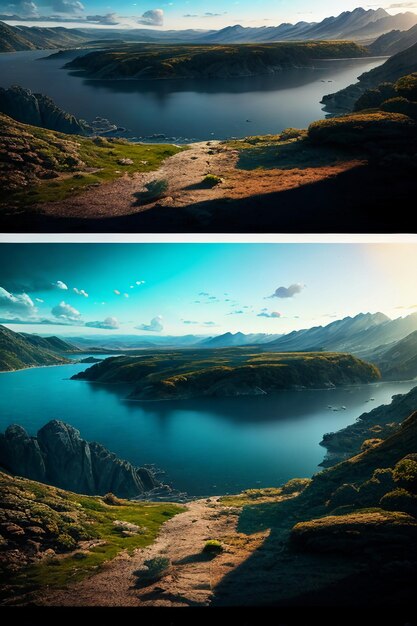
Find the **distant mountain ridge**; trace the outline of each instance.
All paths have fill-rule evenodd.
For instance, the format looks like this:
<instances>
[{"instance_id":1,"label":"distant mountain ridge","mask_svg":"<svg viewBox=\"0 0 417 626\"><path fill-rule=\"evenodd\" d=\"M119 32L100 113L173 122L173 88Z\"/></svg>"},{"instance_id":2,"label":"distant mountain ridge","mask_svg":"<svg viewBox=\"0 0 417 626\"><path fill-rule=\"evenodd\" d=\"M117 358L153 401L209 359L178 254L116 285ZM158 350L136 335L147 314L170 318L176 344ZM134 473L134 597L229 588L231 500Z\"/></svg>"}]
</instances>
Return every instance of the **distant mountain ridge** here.
<instances>
[{"instance_id":1,"label":"distant mountain ridge","mask_svg":"<svg viewBox=\"0 0 417 626\"><path fill-rule=\"evenodd\" d=\"M347 317L341 320L337 320L325 326L319 326L292 332L269 344L268 349L287 351L295 351L317 349L350 352L359 356L367 356L372 349L398 341L402 339L417 329L417 312L406 317L392 320L381 313L361 313L353 317Z\"/></svg>"},{"instance_id":2,"label":"distant mountain ridge","mask_svg":"<svg viewBox=\"0 0 417 626\"><path fill-rule=\"evenodd\" d=\"M86 28L71 29L60 27L40 27L12 26L0 22L0 52L8 52L24 50L67 47L100 38L104 41L123 41L147 43L190 43L213 44L265 43L283 41L332 40L352 39L356 41L371 41L393 30L406 31L417 23L417 14L409 11L392 16L382 8L368 10L359 7L351 11L345 11L338 15L328 17L319 22L282 23L276 26L246 27L239 24L231 25L219 30L200 30L192 29L178 30L134 29L130 30L112 29L107 30ZM0 19L8 19L7 15L0 15Z\"/></svg>"},{"instance_id":3,"label":"distant mountain ridge","mask_svg":"<svg viewBox=\"0 0 417 626\"><path fill-rule=\"evenodd\" d=\"M44 339L36 337L35 335L27 336L16 333L0 325L0 371L11 371L33 366L54 365L69 363L70 361L62 355L63 353L70 352L72 347L66 342L56 337L51 337Z\"/></svg>"},{"instance_id":4,"label":"distant mountain ridge","mask_svg":"<svg viewBox=\"0 0 417 626\"><path fill-rule=\"evenodd\" d=\"M61 27L56 27L52 28L44 27L11 26L0 21L0 52L11 52L41 49L54 49L62 47L70 47L82 43L84 43L90 39L89 35L78 30Z\"/></svg>"},{"instance_id":5,"label":"distant mountain ridge","mask_svg":"<svg viewBox=\"0 0 417 626\"><path fill-rule=\"evenodd\" d=\"M379 56L380 55L384 55L391 56L403 51L417 43L417 25L415 25L406 31L400 30L393 30L381 36L368 46L371 54Z\"/></svg>"}]
</instances>

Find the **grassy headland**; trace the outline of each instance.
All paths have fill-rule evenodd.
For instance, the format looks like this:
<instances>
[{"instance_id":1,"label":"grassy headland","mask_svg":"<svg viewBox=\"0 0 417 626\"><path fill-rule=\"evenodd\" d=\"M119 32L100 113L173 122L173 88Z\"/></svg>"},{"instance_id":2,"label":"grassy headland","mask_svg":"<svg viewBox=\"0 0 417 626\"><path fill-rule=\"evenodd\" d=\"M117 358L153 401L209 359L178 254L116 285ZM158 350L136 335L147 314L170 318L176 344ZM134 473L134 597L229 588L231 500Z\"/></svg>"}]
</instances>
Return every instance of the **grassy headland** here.
<instances>
[{"instance_id":1,"label":"grassy headland","mask_svg":"<svg viewBox=\"0 0 417 626\"><path fill-rule=\"evenodd\" d=\"M65 66L70 69L80 70L92 78L117 80L122 79L214 78L226 78L270 74L291 68L312 66L315 59L354 58L364 57L370 54L365 47L350 41L314 41L310 42L297 42L264 44L216 45L194 45L126 44L116 48L92 52L78 57Z\"/></svg>"}]
</instances>

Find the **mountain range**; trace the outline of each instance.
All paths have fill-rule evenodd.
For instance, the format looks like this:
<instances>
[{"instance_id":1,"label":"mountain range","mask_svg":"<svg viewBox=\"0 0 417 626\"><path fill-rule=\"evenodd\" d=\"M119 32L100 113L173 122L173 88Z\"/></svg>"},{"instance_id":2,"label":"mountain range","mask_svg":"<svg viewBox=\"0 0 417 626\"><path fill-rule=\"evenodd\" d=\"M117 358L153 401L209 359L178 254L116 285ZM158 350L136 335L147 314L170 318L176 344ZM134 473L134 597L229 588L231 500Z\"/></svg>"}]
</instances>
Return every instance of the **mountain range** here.
<instances>
[{"instance_id":1,"label":"mountain range","mask_svg":"<svg viewBox=\"0 0 417 626\"><path fill-rule=\"evenodd\" d=\"M71 362L62 354L78 351L72 345L57 337L50 337L44 338L34 335L27 335L16 333L0 325L0 371L11 371L28 367L65 364Z\"/></svg>"},{"instance_id":2,"label":"mountain range","mask_svg":"<svg viewBox=\"0 0 417 626\"><path fill-rule=\"evenodd\" d=\"M85 28L71 29L60 27L39 27L13 26L0 22L0 52L9 52L23 50L69 47L90 42L94 44L101 40L108 45L114 42L118 43L122 41L151 43L155 42L164 43L238 44L245 43L263 43L283 41L330 40L342 40L351 39L357 41L370 42L393 30L405 31L417 24L417 14L408 12L391 15L382 8L368 10L359 7L351 11L346 11L336 16L330 16L319 22L311 22L301 21L295 24L285 23L275 26L245 27L238 24L229 26L219 30L177 30L135 29L131 30L109 29L92 29ZM11 20L12 16L0 15L0 19Z\"/></svg>"}]
</instances>

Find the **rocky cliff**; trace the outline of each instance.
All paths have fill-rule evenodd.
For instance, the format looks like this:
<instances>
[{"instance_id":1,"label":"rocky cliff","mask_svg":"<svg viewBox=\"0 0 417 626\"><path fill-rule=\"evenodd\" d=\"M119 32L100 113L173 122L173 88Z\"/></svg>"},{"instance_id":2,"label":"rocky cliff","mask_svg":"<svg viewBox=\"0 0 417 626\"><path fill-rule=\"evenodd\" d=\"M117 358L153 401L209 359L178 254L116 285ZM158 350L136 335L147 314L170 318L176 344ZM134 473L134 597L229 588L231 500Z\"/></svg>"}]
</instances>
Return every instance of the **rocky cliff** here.
<instances>
[{"instance_id":1,"label":"rocky cliff","mask_svg":"<svg viewBox=\"0 0 417 626\"><path fill-rule=\"evenodd\" d=\"M87 124L77 119L72 115L62 110L54 103L52 99L42 94L34 93L28 89L15 85L7 89L0 88L0 112L5 114L20 122L68 134L85 134L88 128Z\"/></svg>"},{"instance_id":2,"label":"rocky cliff","mask_svg":"<svg viewBox=\"0 0 417 626\"><path fill-rule=\"evenodd\" d=\"M120 497L129 498L142 494L155 488L158 483L147 469L135 467L128 462L120 459L97 442L90 443L82 439L78 430L69 425L57 420L52 420L39 430L36 437L30 437L20 425L12 425L7 428L4 434L0 434L0 466L17 475L36 480L78 493L93 495L102 495L111 492Z\"/></svg>"}]
</instances>

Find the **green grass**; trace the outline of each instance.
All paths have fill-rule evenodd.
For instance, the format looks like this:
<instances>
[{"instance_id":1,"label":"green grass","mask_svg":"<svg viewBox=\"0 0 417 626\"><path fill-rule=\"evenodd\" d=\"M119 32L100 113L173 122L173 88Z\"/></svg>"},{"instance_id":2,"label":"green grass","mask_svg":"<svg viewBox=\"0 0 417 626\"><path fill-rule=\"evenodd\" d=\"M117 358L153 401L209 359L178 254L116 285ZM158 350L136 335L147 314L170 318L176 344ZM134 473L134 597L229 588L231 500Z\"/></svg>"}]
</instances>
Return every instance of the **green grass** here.
<instances>
[{"instance_id":1,"label":"green grass","mask_svg":"<svg viewBox=\"0 0 417 626\"><path fill-rule=\"evenodd\" d=\"M107 561L113 558L124 549L130 554L137 548L143 548L152 543L156 537L163 523L185 509L174 504L161 504L129 503L124 506L107 508L101 505L98 499L86 502L86 498L82 498L82 507L87 510L92 522L90 530L93 535L105 543L91 548L85 553L85 557L81 560L74 554L67 555L30 566L17 577L17 581L29 587L38 587L45 586L60 587L72 582L76 582L93 573ZM146 531L142 534L124 537L112 522L117 520L126 521L142 527Z\"/></svg>"},{"instance_id":2,"label":"green grass","mask_svg":"<svg viewBox=\"0 0 417 626\"><path fill-rule=\"evenodd\" d=\"M154 503L119 500L120 505L108 505L102 497L83 496L33 481L10 476L0 473L0 497L4 507L10 511L12 522L20 524L22 518L27 520L26 524L40 527L45 531L39 538L43 542L42 551L51 547L56 554L24 567L15 574L12 570L3 574L1 582L23 591L34 590L47 586L60 587L79 580L95 572L105 563L124 550L131 554L136 548L144 548L153 542L163 524L173 516L185 510L184 506L168 503ZM127 522L138 527L137 534L123 534L123 526L114 522Z\"/></svg>"},{"instance_id":3,"label":"green grass","mask_svg":"<svg viewBox=\"0 0 417 626\"><path fill-rule=\"evenodd\" d=\"M19 123L4 115L0 115L0 174L5 179L0 196L0 203L14 204L28 206L51 201L59 201L78 193L93 185L99 185L136 172L144 173L156 170L165 159L187 148L164 144L134 144L121 139L89 138L64 134ZM127 165L121 162L127 158Z\"/></svg>"},{"instance_id":4,"label":"green grass","mask_svg":"<svg viewBox=\"0 0 417 626\"><path fill-rule=\"evenodd\" d=\"M222 544L220 541L212 539L212 540L207 540L203 548L203 552L205 553L212 554L216 555L222 553L224 549Z\"/></svg>"}]
</instances>

